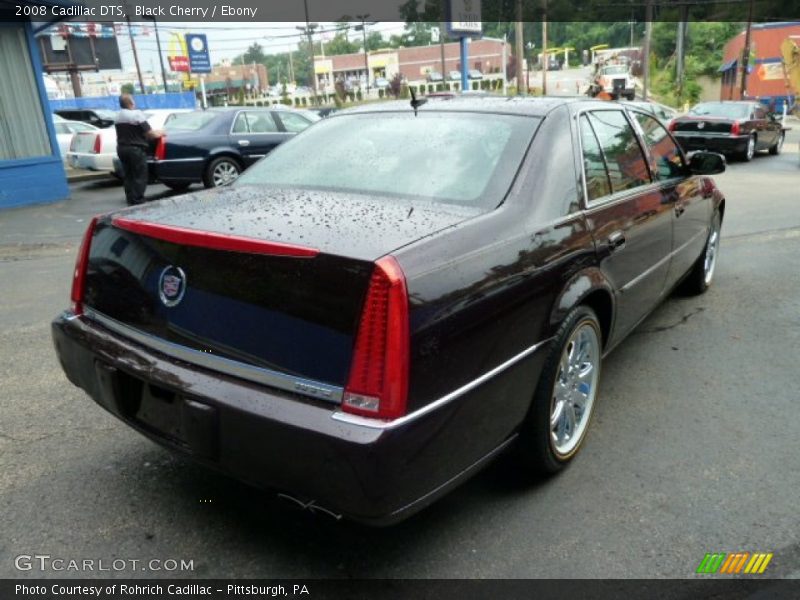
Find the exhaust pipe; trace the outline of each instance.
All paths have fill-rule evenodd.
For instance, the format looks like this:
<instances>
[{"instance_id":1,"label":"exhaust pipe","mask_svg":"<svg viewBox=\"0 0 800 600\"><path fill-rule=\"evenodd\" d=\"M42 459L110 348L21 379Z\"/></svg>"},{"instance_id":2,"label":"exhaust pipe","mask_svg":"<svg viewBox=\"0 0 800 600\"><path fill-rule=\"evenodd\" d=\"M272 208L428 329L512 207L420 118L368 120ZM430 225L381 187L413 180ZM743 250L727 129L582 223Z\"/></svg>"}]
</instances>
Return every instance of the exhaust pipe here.
<instances>
[{"instance_id":1,"label":"exhaust pipe","mask_svg":"<svg viewBox=\"0 0 800 600\"><path fill-rule=\"evenodd\" d=\"M277 497L282 500L289 502L293 506L302 510L307 510L313 514L321 513L332 518L337 521L342 520L342 515L321 506L317 505L315 500L310 500L306 502L285 493L278 493Z\"/></svg>"}]
</instances>

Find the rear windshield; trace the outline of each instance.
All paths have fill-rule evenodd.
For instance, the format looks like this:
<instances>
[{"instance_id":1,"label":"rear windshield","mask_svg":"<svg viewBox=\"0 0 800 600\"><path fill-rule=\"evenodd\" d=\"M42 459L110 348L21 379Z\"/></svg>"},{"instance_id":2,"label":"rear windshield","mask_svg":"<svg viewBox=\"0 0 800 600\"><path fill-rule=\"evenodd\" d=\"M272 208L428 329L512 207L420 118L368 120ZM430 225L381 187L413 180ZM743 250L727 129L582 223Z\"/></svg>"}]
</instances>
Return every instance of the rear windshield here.
<instances>
[{"instance_id":1,"label":"rear windshield","mask_svg":"<svg viewBox=\"0 0 800 600\"><path fill-rule=\"evenodd\" d=\"M103 119L112 120L116 120L117 112L109 110L101 109L95 109L94 111L97 116Z\"/></svg>"},{"instance_id":2,"label":"rear windshield","mask_svg":"<svg viewBox=\"0 0 800 600\"><path fill-rule=\"evenodd\" d=\"M691 109L687 114L699 116L711 116L734 119L745 119L749 118L750 112L750 105L746 104L718 102L700 103Z\"/></svg>"},{"instance_id":3,"label":"rear windshield","mask_svg":"<svg viewBox=\"0 0 800 600\"><path fill-rule=\"evenodd\" d=\"M424 112L424 106L416 117L411 110L403 113L380 113L336 116L323 120L275 150L240 176L235 185L267 185L341 191L427 199L447 203L491 209L501 203L511 184L539 120L533 117L500 115L484 113Z\"/></svg>"},{"instance_id":4,"label":"rear windshield","mask_svg":"<svg viewBox=\"0 0 800 600\"><path fill-rule=\"evenodd\" d=\"M196 111L187 113L175 114L172 118L168 120L164 127L166 131L193 131L201 129L218 116L219 113L204 111Z\"/></svg>"}]
</instances>

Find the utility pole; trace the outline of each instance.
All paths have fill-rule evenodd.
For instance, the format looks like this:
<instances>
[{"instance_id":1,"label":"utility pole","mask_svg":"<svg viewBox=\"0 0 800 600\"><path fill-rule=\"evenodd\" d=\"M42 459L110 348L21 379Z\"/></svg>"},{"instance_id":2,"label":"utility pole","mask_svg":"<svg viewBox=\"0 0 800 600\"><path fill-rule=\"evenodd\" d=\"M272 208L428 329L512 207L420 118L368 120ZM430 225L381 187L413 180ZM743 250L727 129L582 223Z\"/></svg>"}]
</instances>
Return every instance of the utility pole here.
<instances>
[{"instance_id":1,"label":"utility pole","mask_svg":"<svg viewBox=\"0 0 800 600\"><path fill-rule=\"evenodd\" d=\"M632 14L629 22L630 28L630 40L629 47L631 48L633 47L634 39L634 26L636 21L635 20L633 14Z\"/></svg>"},{"instance_id":2,"label":"utility pole","mask_svg":"<svg viewBox=\"0 0 800 600\"><path fill-rule=\"evenodd\" d=\"M749 5L748 19L746 29L742 60L742 74L740 95L740 99L743 100L747 98L747 80L749 64L749 60L751 49L751 34L753 14L753 0L750 0Z\"/></svg>"},{"instance_id":3,"label":"utility pole","mask_svg":"<svg viewBox=\"0 0 800 600\"><path fill-rule=\"evenodd\" d=\"M524 53L522 11L522 0L516 0L516 14L517 20L515 24L515 53L517 61L516 69L517 95L522 94L523 84L523 67ZM529 70L532 67L528 65ZM527 95L527 88L525 92Z\"/></svg>"},{"instance_id":4,"label":"utility pole","mask_svg":"<svg viewBox=\"0 0 800 600\"><path fill-rule=\"evenodd\" d=\"M369 96L370 90L369 65L368 60L368 52L366 30L366 20L369 16L369 14L362 14L360 15L356 15L356 18L361 21L361 26L363 43L366 89L367 96Z\"/></svg>"},{"instance_id":5,"label":"utility pole","mask_svg":"<svg viewBox=\"0 0 800 600\"><path fill-rule=\"evenodd\" d=\"M547 96L547 70L549 66L549 60L547 52L547 24L546 1L545 2L545 12L543 13L542 32L542 55L543 59L542 78L542 95Z\"/></svg>"},{"instance_id":6,"label":"utility pole","mask_svg":"<svg viewBox=\"0 0 800 600\"><path fill-rule=\"evenodd\" d=\"M676 86L678 90L679 97L683 100L683 87L684 89L686 41L688 26L688 5L682 5L679 9L679 18L677 34L676 51Z\"/></svg>"},{"instance_id":7,"label":"utility pole","mask_svg":"<svg viewBox=\"0 0 800 600\"><path fill-rule=\"evenodd\" d=\"M140 85L142 94L145 94L146 92L140 67L138 55L133 35L129 16L126 16L130 41L132 48L135 64Z\"/></svg>"},{"instance_id":8,"label":"utility pole","mask_svg":"<svg viewBox=\"0 0 800 600\"><path fill-rule=\"evenodd\" d=\"M643 69L643 98L646 102L648 98L649 72L650 60L649 62L651 44L652 30L652 0L647 0L646 8L644 48L643 49L644 58Z\"/></svg>"},{"instance_id":9,"label":"utility pole","mask_svg":"<svg viewBox=\"0 0 800 600\"><path fill-rule=\"evenodd\" d=\"M310 76L312 85L313 97L313 103L317 105L317 88L314 58L313 37L312 39L313 31L319 24L309 22L308 0L304 0L304 5L306 25L305 27L295 27L299 30L304 32L307 36L309 48L310 60Z\"/></svg>"},{"instance_id":10,"label":"utility pole","mask_svg":"<svg viewBox=\"0 0 800 600\"><path fill-rule=\"evenodd\" d=\"M445 43L444 39L445 35L445 24L443 21L440 25L440 40L441 62L441 71L443 84L446 84L447 80L446 62L445 57Z\"/></svg>"},{"instance_id":11,"label":"utility pole","mask_svg":"<svg viewBox=\"0 0 800 600\"><path fill-rule=\"evenodd\" d=\"M161 70L164 92L168 94L168 88L165 69L163 58L158 27L156 18L153 16L153 21L155 32Z\"/></svg>"}]
</instances>

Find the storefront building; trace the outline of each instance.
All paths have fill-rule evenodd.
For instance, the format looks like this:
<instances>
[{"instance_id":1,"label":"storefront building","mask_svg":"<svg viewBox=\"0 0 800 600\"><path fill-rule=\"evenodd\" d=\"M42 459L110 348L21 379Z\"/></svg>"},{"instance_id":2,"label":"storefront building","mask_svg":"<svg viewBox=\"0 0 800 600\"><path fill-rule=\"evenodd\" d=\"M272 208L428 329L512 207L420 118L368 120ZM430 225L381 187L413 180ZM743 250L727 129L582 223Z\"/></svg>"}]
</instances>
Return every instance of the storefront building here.
<instances>
[{"instance_id":1,"label":"storefront building","mask_svg":"<svg viewBox=\"0 0 800 600\"><path fill-rule=\"evenodd\" d=\"M69 192L65 172L59 152L38 50L34 37L36 32L56 21L49 6L68 6L73 4L56 0L45 2L21 2L23 6L47 6L46 15L33 17L20 21L15 7L20 5L19 1L0 0L0 209L31 204L52 202L68 198Z\"/></svg>"}]
</instances>

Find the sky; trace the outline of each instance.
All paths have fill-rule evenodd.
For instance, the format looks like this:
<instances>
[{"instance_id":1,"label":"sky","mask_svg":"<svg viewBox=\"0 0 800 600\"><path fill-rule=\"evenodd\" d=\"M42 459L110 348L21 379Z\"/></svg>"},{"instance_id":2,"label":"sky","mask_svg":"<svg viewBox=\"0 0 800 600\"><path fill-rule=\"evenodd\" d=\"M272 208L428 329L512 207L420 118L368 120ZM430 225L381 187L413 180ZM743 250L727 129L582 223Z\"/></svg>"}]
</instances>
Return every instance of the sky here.
<instances>
[{"instance_id":1,"label":"sky","mask_svg":"<svg viewBox=\"0 0 800 600\"><path fill-rule=\"evenodd\" d=\"M180 35L187 33L206 33L208 37L210 56L213 63L232 58L242 53L255 42L259 43L267 54L285 53L296 49L298 42L304 35L295 28L305 26L305 22L255 23L175 23L167 22L158 24L165 66L168 69L167 56L170 38L175 39L172 33ZM160 70L155 36L152 31L150 36L136 36L135 41L142 71ZM118 36L118 40L123 67L127 71L133 71L135 67L128 31L123 35ZM368 26L367 32L378 31L388 40L390 35L402 33L405 24L399 22L379 22ZM315 34L315 41L322 39L330 40L334 33ZM350 30L350 40L361 40L361 32ZM320 29L334 30L336 25L332 23L320 23Z\"/></svg>"}]
</instances>

